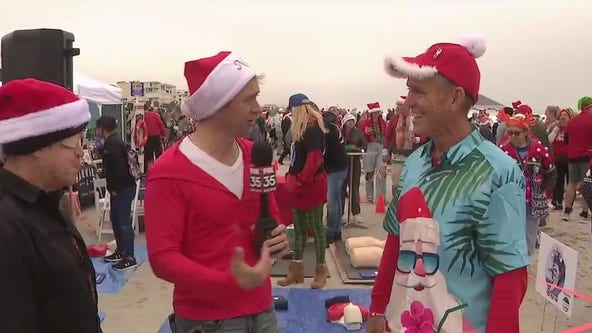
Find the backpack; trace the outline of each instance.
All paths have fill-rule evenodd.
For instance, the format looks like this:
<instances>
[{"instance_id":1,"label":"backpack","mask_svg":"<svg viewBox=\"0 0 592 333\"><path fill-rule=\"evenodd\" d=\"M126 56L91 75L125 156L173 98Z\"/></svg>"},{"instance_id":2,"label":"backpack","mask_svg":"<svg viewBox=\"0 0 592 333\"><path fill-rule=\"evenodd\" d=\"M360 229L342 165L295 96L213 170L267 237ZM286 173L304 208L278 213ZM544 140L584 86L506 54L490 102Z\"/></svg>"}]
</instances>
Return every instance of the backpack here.
<instances>
[{"instance_id":1,"label":"backpack","mask_svg":"<svg viewBox=\"0 0 592 333\"><path fill-rule=\"evenodd\" d=\"M138 154L135 150L130 148L127 152L129 171L130 175L135 179L139 179L141 174L140 169Z\"/></svg>"}]
</instances>

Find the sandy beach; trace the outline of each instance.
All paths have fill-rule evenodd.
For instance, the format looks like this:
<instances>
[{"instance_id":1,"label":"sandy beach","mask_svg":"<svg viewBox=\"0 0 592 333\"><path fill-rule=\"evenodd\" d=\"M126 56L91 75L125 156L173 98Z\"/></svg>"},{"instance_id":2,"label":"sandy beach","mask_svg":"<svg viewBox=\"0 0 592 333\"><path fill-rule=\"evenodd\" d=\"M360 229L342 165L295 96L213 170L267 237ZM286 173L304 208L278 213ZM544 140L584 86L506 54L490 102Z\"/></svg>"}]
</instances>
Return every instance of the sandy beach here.
<instances>
[{"instance_id":1,"label":"sandy beach","mask_svg":"<svg viewBox=\"0 0 592 333\"><path fill-rule=\"evenodd\" d=\"M156 333L172 309L172 286L154 276L148 263L144 263L136 271L120 293L115 295L99 294L99 309L107 314L103 324L104 333ZM565 329L582 325L592 321L592 303L576 300L571 319L556 311L552 305L548 305L545 311L545 301L535 290L535 281L530 277L528 291L521 310L521 332L561 332ZM569 222L562 221L559 213L552 213L543 231L579 252L579 257L576 290L587 295L592 295L592 279L590 279L591 260L590 249L591 240L590 233L590 222L583 223L575 218ZM370 227L369 234L383 238L385 234L381 227L384 214L375 214L373 206L362 204L362 216L364 223ZM78 225L88 244L96 243L96 236L92 228L96 220L94 207L86 210ZM326 288L370 288L357 285L343 285L331 256L327 252L327 262L331 275ZM533 256L529 271L532 275L536 275L536 266L538 259L538 250ZM144 234L137 237L137 242L144 242ZM111 235L105 235L103 241L111 240ZM308 278L306 284L299 286L306 288L310 282ZM577 205L573 212L579 213L580 209Z\"/></svg>"}]
</instances>

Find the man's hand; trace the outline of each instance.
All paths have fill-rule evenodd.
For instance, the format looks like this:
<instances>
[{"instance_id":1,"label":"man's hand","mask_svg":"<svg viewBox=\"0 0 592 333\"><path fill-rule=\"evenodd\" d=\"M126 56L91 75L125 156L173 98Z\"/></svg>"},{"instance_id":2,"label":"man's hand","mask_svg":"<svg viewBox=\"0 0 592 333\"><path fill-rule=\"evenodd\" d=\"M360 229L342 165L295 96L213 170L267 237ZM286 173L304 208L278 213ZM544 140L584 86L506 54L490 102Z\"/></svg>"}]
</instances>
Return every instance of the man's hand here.
<instances>
[{"instance_id":1,"label":"man's hand","mask_svg":"<svg viewBox=\"0 0 592 333\"><path fill-rule=\"evenodd\" d=\"M371 134L373 129L370 127L366 127L365 129L365 133L367 134Z\"/></svg>"},{"instance_id":2,"label":"man's hand","mask_svg":"<svg viewBox=\"0 0 592 333\"><path fill-rule=\"evenodd\" d=\"M384 333L386 330L386 322L384 318L385 317L372 317L367 320L367 324L366 328L365 333Z\"/></svg>"},{"instance_id":3,"label":"man's hand","mask_svg":"<svg viewBox=\"0 0 592 333\"><path fill-rule=\"evenodd\" d=\"M272 238L265 241L264 243L264 247L268 247L272 258L276 259L280 259L284 256L289 253L289 242L288 237L285 231L286 226L281 224L274 229L271 233Z\"/></svg>"},{"instance_id":4,"label":"man's hand","mask_svg":"<svg viewBox=\"0 0 592 333\"><path fill-rule=\"evenodd\" d=\"M262 249L259 261L253 267L247 264L244 259L244 248L235 248L234 254L231 263L231 273L242 289L249 290L259 286L266 280L269 279L270 269L272 265L272 260L270 256L270 249L264 245Z\"/></svg>"}]
</instances>

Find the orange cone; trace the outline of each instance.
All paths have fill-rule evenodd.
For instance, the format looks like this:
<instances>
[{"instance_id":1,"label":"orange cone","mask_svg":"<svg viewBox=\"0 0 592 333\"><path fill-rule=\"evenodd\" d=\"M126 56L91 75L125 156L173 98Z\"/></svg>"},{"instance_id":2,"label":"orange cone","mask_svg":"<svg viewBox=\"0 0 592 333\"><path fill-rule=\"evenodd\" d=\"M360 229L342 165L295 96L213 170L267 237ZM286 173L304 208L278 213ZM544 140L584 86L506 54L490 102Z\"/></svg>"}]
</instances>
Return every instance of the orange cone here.
<instances>
[{"instance_id":1,"label":"orange cone","mask_svg":"<svg viewBox=\"0 0 592 333\"><path fill-rule=\"evenodd\" d=\"M274 160L274 170L277 171L279 170L279 164L277 160Z\"/></svg>"},{"instance_id":2,"label":"orange cone","mask_svg":"<svg viewBox=\"0 0 592 333\"><path fill-rule=\"evenodd\" d=\"M376 214L377 213L385 213L385 202L384 195L380 194L378 197L375 209Z\"/></svg>"}]
</instances>

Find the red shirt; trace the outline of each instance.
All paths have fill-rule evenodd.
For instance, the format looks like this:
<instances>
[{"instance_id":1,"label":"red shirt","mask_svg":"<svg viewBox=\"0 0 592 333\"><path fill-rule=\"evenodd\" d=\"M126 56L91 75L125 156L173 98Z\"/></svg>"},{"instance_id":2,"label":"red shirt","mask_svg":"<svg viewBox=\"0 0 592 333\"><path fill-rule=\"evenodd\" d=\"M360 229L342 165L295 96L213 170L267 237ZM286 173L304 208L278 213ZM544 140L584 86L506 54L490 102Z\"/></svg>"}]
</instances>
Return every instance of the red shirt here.
<instances>
[{"instance_id":1,"label":"red shirt","mask_svg":"<svg viewBox=\"0 0 592 333\"><path fill-rule=\"evenodd\" d=\"M231 275L230 264L235 247L243 247L247 264L254 265L258 260L254 247L254 237L252 229L261 209L260 195L249 190L249 174L252 142L245 139L238 139L244 157L244 187L242 199L238 198L224 186L186 158L179 148L179 143L175 144L158 159L148 174L145 202L146 237L150 264L156 276L174 284L173 307L176 314L183 318L198 320L219 320L259 313L271 307L272 303L271 283L269 279L260 286L250 290L243 290ZM279 211L273 195L269 195L271 213L279 222Z\"/></svg>"},{"instance_id":2,"label":"red shirt","mask_svg":"<svg viewBox=\"0 0 592 333\"><path fill-rule=\"evenodd\" d=\"M375 127L370 116L366 119L361 121L359 127L363 134L366 138L369 143L376 142L381 143L385 142L386 123L381 117L379 120L378 133L375 132Z\"/></svg>"},{"instance_id":3,"label":"red shirt","mask_svg":"<svg viewBox=\"0 0 592 333\"><path fill-rule=\"evenodd\" d=\"M144 116L144 120L146 124L147 132L147 136L155 136L166 137L166 130L164 125L160 116L157 112L153 111L145 111Z\"/></svg>"},{"instance_id":4,"label":"red shirt","mask_svg":"<svg viewBox=\"0 0 592 333\"><path fill-rule=\"evenodd\" d=\"M567 157L568 153L568 146L566 142L564 141L565 127L561 127L563 128L560 128L556 137L552 144L552 147L554 156L559 157Z\"/></svg>"},{"instance_id":5,"label":"red shirt","mask_svg":"<svg viewBox=\"0 0 592 333\"><path fill-rule=\"evenodd\" d=\"M385 137L383 145L384 148L388 148L391 143L395 146L396 131L396 127L399 119L399 114L395 114L389 119L385 132Z\"/></svg>"},{"instance_id":6,"label":"red shirt","mask_svg":"<svg viewBox=\"0 0 592 333\"><path fill-rule=\"evenodd\" d=\"M590 157L592 148L592 113L588 112L581 112L569 121L567 126L568 146L567 157L571 160L586 160Z\"/></svg>"}]
</instances>

